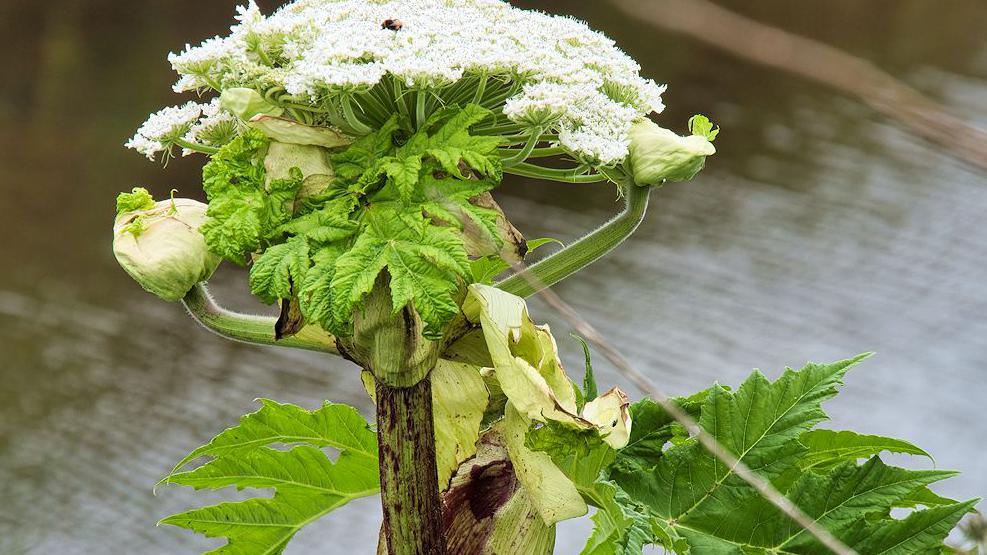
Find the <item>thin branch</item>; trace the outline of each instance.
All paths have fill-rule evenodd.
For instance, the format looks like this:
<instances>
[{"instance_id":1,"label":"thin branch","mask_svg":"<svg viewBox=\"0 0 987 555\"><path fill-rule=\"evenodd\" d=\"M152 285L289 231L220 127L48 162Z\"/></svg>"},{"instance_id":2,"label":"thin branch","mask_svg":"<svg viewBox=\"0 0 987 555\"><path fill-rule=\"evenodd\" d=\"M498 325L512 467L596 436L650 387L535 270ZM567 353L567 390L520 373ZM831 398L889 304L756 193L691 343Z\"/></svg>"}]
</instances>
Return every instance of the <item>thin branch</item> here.
<instances>
[{"instance_id":1,"label":"thin branch","mask_svg":"<svg viewBox=\"0 0 987 555\"><path fill-rule=\"evenodd\" d=\"M734 13L707 0L610 0L611 4L636 19L666 30L681 33L740 58L806 78L858 98L879 112L896 121L917 135L947 148L951 154L982 169L987 169L987 131L972 125L943 106L869 62L818 41L799 36Z\"/></svg>"}]
</instances>

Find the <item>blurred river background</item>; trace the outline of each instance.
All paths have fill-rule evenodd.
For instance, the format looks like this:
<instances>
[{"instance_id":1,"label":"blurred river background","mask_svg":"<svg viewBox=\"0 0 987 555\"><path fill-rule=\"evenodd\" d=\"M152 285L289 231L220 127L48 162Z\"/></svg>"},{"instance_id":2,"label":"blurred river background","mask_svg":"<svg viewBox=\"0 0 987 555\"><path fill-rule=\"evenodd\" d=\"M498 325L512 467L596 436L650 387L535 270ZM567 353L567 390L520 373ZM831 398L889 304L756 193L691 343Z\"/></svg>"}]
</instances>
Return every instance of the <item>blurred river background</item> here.
<instances>
[{"instance_id":1,"label":"blurred river background","mask_svg":"<svg viewBox=\"0 0 987 555\"><path fill-rule=\"evenodd\" d=\"M613 9L607 1L523 1L516 5L575 15L607 33L644 66L643 74L670 85L660 123L683 133L688 116L705 112L724 128L708 168L692 183L667 186L652 196L652 211L638 233L614 254L555 288L638 367L670 394L688 394L716 381L735 386L756 366L773 378L787 365L832 361L870 350L879 354L849 374L842 396L827 405L833 428L902 437L935 454L937 466L964 472L936 489L951 497L987 496L987 175L879 115L858 100L790 75L751 64ZM230 343L199 328L176 306L146 295L115 265L110 248L115 194L141 184L163 197L172 188L201 199L199 158L176 159L164 170L121 146L151 110L179 103L165 54L227 30L233 16L233 1L3 0L0 4L0 266L0 554L194 554L222 544L154 523L164 515L229 497L166 487L154 497L152 487L183 455L256 408L257 396L314 407L324 399L350 403L372 414L355 368L339 358ZM982 0L718 0L723 7L865 58L977 125L987 127L987 4ZM510 177L497 198L525 235L573 240L620 208L612 186L534 183ZM301 532L286 553L373 553L380 518L377 498L352 504ZM243 272L226 264L212 281L219 299L240 309L263 311L247 294ZM566 325L541 302L532 301L534 319L551 322L572 375L581 376L583 358ZM556 553L577 553L589 528L586 522L562 525ZM602 387L618 384L639 396L599 355L596 376ZM894 461L928 466L928 460ZM258 2L268 12L278 3Z\"/></svg>"}]
</instances>

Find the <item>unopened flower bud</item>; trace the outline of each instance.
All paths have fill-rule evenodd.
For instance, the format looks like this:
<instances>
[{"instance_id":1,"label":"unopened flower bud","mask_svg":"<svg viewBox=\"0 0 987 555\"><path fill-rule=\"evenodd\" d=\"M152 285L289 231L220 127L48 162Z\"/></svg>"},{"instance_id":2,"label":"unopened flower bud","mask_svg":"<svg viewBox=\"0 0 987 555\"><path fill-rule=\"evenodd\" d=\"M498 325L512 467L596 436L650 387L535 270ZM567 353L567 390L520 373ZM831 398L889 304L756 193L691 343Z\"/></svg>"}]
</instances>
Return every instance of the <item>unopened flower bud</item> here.
<instances>
[{"instance_id":1,"label":"unopened flower bud","mask_svg":"<svg viewBox=\"0 0 987 555\"><path fill-rule=\"evenodd\" d=\"M118 199L118 206L122 209L115 221L113 246L114 254L121 267L146 290L167 301L179 301L196 283L209 279L222 259L208 250L203 235L198 231L206 219L207 205L194 200L177 198L154 203L144 189L135 189L133 194L124 193L121 197L129 197L122 202Z\"/></svg>"},{"instance_id":2,"label":"unopened flower bud","mask_svg":"<svg viewBox=\"0 0 987 555\"><path fill-rule=\"evenodd\" d=\"M692 179L704 166L706 157L717 152L707 134L695 134L683 137L646 119L633 124L629 135L630 139L629 155L627 162L636 183L641 186L657 186L666 181L677 182Z\"/></svg>"}]
</instances>

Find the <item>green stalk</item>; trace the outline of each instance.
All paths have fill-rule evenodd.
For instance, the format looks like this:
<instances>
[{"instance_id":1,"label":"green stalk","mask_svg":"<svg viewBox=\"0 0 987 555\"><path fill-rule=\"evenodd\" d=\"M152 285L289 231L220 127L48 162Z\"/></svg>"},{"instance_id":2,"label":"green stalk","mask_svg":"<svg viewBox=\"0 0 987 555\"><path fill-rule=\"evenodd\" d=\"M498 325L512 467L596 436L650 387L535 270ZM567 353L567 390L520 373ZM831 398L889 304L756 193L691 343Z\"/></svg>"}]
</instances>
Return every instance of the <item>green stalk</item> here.
<instances>
[{"instance_id":1,"label":"green stalk","mask_svg":"<svg viewBox=\"0 0 987 555\"><path fill-rule=\"evenodd\" d=\"M503 164L506 169L523 163L530 155L540 141L540 138L544 130L542 127L536 127L530 130L530 135L528 140L521 150L513 151L513 155L502 159ZM509 149L507 152L511 152Z\"/></svg>"},{"instance_id":2,"label":"green stalk","mask_svg":"<svg viewBox=\"0 0 987 555\"><path fill-rule=\"evenodd\" d=\"M643 220L647 210L651 187L641 187L626 179L621 185L626 204L624 211L602 226L574 243L510 277L495 284L498 288L521 297L527 297L555 284L601 258L615 248L634 232Z\"/></svg>"},{"instance_id":3,"label":"green stalk","mask_svg":"<svg viewBox=\"0 0 987 555\"><path fill-rule=\"evenodd\" d=\"M505 166L504 171L509 174L538 179L542 179L567 183L592 183L605 181L609 178L601 173L583 174L584 169L580 167L573 169L564 169L546 168L528 163L518 163L511 166Z\"/></svg>"},{"instance_id":4,"label":"green stalk","mask_svg":"<svg viewBox=\"0 0 987 555\"><path fill-rule=\"evenodd\" d=\"M383 536L388 555L445 555L442 521L442 509L437 473L431 384L429 376L437 362L441 343L426 340L422 335L423 323L413 307L408 306L394 314L388 274L385 270L378 278L362 309L354 314L353 337L343 341L343 348L348 357L363 364L374 376L376 384L377 418L380 481L384 521Z\"/></svg>"},{"instance_id":5,"label":"green stalk","mask_svg":"<svg viewBox=\"0 0 987 555\"><path fill-rule=\"evenodd\" d=\"M212 147L198 143L191 142L183 138L178 138L173 141L175 145L196 152L210 155L218 153L219 149L215 147Z\"/></svg>"},{"instance_id":6,"label":"green stalk","mask_svg":"<svg viewBox=\"0 0 987 555\"><path fill-rule=\"evenodd\" d=\"M276 318L244 314L231 311L219 306L212 298L205 283L199 283L186 295L182 302L192 317L205 328L223 337L237 341L263 345L275 345L334 354L338 354L335 338L317 326L306 326L298 334L279 340L275 339Z\"/></svg>"},{"instance_id":7,"label":"green stalk","mask_svg":"<svg viewBox=\"0 0 987 555\"><path fill-rule=\"evenodd\" d=\"M352 99L348 96L344 96L341 101L344 116L347 123L357 135L367 135L373 132L372 128L363 123L355 113L352 104Z\"/></svg>"},{"instance_id":8,"label":"green stalk","mask_svg":"<svg viewBox=\"0 0 987 555\"><path fill-rule=\"evenodd\" d=\"M376 381L377 421L381 494L383 510L383 541L388 555L444 555L446 551L437 471L431 384L429 377L408 388L395 388Z\"/></svg>"}]
</instances>

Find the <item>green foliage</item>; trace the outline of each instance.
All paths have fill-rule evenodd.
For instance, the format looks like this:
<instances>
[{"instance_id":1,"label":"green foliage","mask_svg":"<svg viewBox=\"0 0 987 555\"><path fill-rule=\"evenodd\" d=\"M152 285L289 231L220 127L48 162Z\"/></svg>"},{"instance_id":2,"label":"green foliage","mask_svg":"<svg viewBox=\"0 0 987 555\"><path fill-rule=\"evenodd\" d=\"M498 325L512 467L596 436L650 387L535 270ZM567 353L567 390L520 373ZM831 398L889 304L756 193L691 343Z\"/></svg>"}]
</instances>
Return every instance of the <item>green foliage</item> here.
<instances>
[{"instance_id":1,"label":"green foliage","mask_svg":"<svg viewBox=\"0 0 987 555\"><path fill-rule=\"evenodd\" d=\"M289 178L273 180L266 184L263 157L269 143L264 134L249 129L214 155L203 171L203 187L209 200L208 218L201 230L211 251L229 260L242 265L246 263L248 255L259 251L278 235L279 228L292 219L292 203L302 183L302 173L296 169L289 174Z\"/></svg>"},{"instance_id":2,"label":"green foliage","mask_svg":"<svg viewBox=\"0 0 987 555\"><path fill-rule=\"evenodd\" d=\"M598 389L593 370L590 349L588 342L581 337L574 334L570 335L578 342L582 348L584 356L585 371L584 375L582 392L583 403L594 400L598 395Z\"/></svg>"},{"instance_id":3,"label":"green foliage","mask_svg":"<svg viewBox=\"0 0 987 555\"><path fill-rule=\"evenodd\" d=\"M833 396L846 371L866 356L827 365L810 364L798 372L791 370L772 383L757 371L734 393L719 385L673 402L699 422L700 426L762 477L767 478L804 512L859 553L939 553L945 536L976 501L960 503L935 495L927 486L956 474L945 470L918 471L886 466L878 456L883 451L928 456L926 452L905 441L811 428L826 418L820 404ZM586 555L638 555L646 545L657 544L674 553L713 554L785 553L798 554L829 553L822 545L711 454L655 401L646 399L631 406L633 426L628 445L615 452L594 433L551 421L528 432L526 446L546 453L574 484L586 502L596 507L593 532L582 553ZM891 509L918 509L902 521L891 516Z\"/></svg>"},{"instance_id":4,"label":"green foliage","mask_svg":"<svg viewBox=\"0 0 987 555\"><path fill-rule=\"evenodd\" d=\"M116 209L117 215L135 211L148 210L154 207L155 202L151 194L145 188L135 187L130 194L125 192L118 194L116 202Z\"/></svg>"},{"instance_id":5,"label":"green foliage","mask_svg":"<svg viewBox=\"0 0 987 555\"><path fill-rule=\"evenodd\" d=\"M494 188L502 175L496 151L500 138L472 136L468 129L491 115L480 106L442 109L412 134L397 117L332 157L336 178L325 192L300 204L293 215L289 211L296 189L273 184L263 191L262 142L249 135L225 148L214 160L215 167L207 172L217 184L216 203L223 203L221 192L230 190L228 182L249 183L259 196L246 200L238 193L238 205L216 210L216 225L224 236L237 252L254 252L264 247L251 272L251 291L267 303L298 297L303 317L337 335L349 335L353 312L359 309L382 271L388 273L394 312L412 304L426 325L425 336L438 339L445 324L459 311L458 299L463 287L474 279L463 235L465 226L478 231L496 248L504 243L495 211L473 204L470 200ZM221 232L204 228L208 238ZM236 214L220 221L219 212Z\"/></svg>"},{"instance_id":6,"label":"green foliage","mask_svg":"<svg viewBox=\"0 0 987 555\"><path fill-rule=\"evenodd\" d=\"M708 141L713 142L716 138L720 131L719 127L715 127L708 117L701 115L695 115L689 120L688 125L690 132L694 135L698 135L706 138Z\"/></svg>"},{"instance_id":7,"label":"green foliage","mask_svg":"<svg viewBox=\"0 0 987 555\"><path fill-rule=\"evenodd\" d=\"M263 408L243 417L239 425L222 432L208 444L195 450L179 463L161 483L177 484L200 489L220 489L229 487L257 489L272 489L276 492L272 498L256 498L195 509L164 518L161 523L182 527L210 537L223 537L229 540L225 546L210 552L216 554L280 554L291 539L301 528L353 499L376 494L379 488L376 435L354 408L328 403L318 410L308 411L295 406L262 400ZM199 457L211 457L209 461L191 470L181 470ZM334 463L322 450L327 447L337 450L340 454ZM281 445L291 446L286 450L275 449Z\"/></svg>"},{"instance_id":8,"label":"green foliage","mask_svg":"<svg viewBox=\"0 0 987 555\"><path fill-rule=\"evenodd\" d=\"M803 470L831 468L843 462L868 458L883 452L900 453L923 456L933 460L929 453L906 441L874 435L862 435L849 431L835 431L824 429L816 429L800 435L800 442L809 450L800 458L799 465Z\"/></svg>"}]
</instances>

